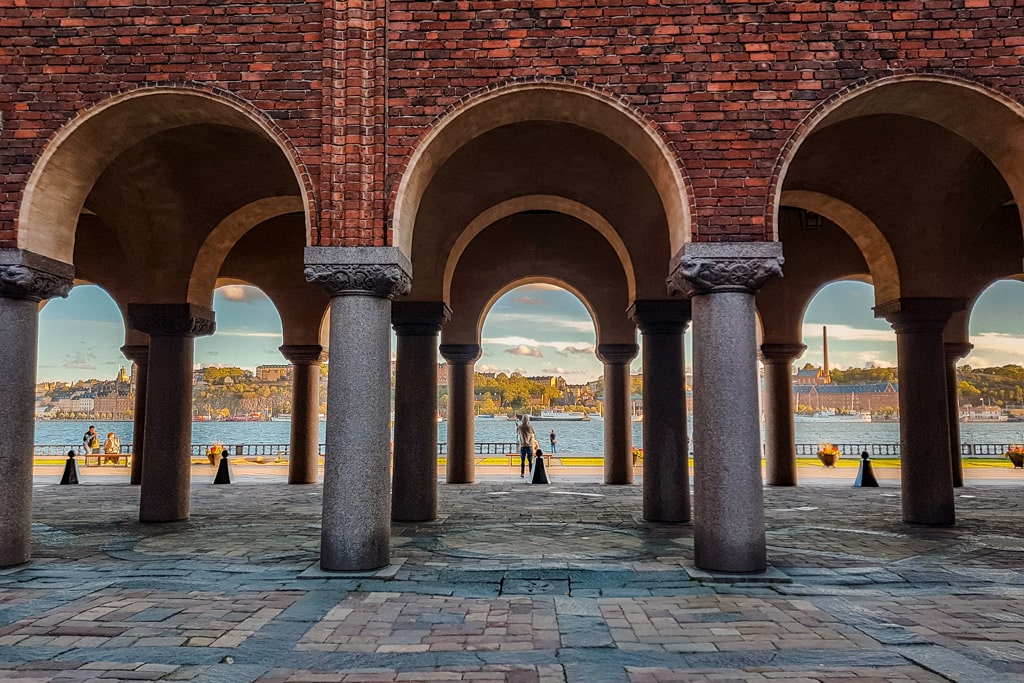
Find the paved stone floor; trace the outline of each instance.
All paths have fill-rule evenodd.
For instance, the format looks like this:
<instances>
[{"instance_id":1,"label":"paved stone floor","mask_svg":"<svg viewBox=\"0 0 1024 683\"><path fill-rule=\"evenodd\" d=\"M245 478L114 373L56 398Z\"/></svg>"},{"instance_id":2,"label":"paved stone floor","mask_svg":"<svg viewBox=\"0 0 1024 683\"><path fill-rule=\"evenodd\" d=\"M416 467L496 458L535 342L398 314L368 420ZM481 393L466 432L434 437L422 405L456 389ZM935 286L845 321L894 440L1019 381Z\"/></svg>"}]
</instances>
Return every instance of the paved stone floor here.
<instances>
[{"instance_id":1,"label":"paved stone floor","mask_svg":"<svg viewBox=\"0 0 1024 683\"><path fill-rule=\"evenodd\" d=\"M317 568L321 488L285 486L278 476L239 476L239 485L211 486L197 467L189 522L147 526L136 522L139 490L109 476L87 477L93 484L60 488L47 476L37 477L32 563L0 571L0 681L37 682L143 680L284 683L319 681L580 681L588 683L687 681L958 681L992 683L1024 679L1024 474L1000 473L1001 479L971 481L957 493L959 523L955 528L914 528L899 522L899 485L887 480L880 489L851 489L845 477L813 478L797 489L765 489L771 571L752 577L713 577L692 568L692 525L655 525L640 520L640 487L603 487L593 473L558 477L551 486L529 486L507 471L484 472L475 486L441 486L439 520L429 524L393 525L393 565L365 574L326 575Z\"/></svg>"}]
</instances>

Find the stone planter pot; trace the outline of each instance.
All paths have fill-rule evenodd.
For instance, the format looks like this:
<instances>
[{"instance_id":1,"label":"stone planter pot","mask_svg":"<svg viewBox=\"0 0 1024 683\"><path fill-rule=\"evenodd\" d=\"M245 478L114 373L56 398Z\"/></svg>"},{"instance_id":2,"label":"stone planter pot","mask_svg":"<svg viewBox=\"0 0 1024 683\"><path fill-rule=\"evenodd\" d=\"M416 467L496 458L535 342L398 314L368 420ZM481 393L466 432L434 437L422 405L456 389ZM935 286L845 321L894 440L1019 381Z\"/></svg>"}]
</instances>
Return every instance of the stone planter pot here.
<instances>
[{"instance_id":1,"label":"stone planter pot","mask_svg":"<svg viewBox=\"0 0 1024 683\"><path fill-rule=\"evenodd\" d=\"M818 456L822 463L825 468L834 468L836 462L838 458L838 455L829 453L819 453Z\"/></svg>"},{"instance_id":2,"label":"stone planter pot","mask_svg":"<svg viewBox=\"0 0 1024 683\"><path fill-rule=\"evenodd\" d=\"M1019 469L1024 469L1024 454L1020 453L1008 453L1007 456L1010 460L1014 468Z\"/></svg>"}]
</instances>

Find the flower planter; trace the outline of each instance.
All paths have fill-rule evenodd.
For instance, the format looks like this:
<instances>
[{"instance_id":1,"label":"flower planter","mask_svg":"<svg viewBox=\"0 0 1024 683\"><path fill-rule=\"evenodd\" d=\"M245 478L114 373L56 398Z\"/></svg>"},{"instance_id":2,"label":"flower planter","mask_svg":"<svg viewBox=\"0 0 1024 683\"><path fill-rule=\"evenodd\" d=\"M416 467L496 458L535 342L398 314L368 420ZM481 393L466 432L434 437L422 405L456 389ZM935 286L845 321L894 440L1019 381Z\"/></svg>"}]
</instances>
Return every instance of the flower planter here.
<instances>
[{"instance_id":1,"label":"flower planter","mask_svg":"<svg viewBox=\"0 0 1024 683\"><path fill-rule=\"evenodd\" d=\"M1014 468L1019 469L1024 469L1024 453L1008 453L1007 456L1010 460Z\"/></svg>"},{"instance_id":2,"label":"flower planter","mask_svg":"<svg viewBox=\"0 0 1024 683\"><path fill-rule=\"evenodd\" d=\"M824 467L829 468L834 468L836 462L838 458L837 454L831 453L819 453L818 456L822 463Z\"/></svg>"}]
</instances>

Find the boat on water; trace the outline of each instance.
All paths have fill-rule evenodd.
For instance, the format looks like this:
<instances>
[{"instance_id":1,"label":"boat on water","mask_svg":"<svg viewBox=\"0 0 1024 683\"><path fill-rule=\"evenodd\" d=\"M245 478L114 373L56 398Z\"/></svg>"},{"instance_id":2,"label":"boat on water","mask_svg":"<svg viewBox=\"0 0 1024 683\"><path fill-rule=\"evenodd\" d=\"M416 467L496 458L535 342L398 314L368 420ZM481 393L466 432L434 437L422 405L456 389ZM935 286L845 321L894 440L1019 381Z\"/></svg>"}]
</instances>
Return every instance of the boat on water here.
<instances>
[{"instance_id":1,"label":"boat on water","mask_svg":"<svg viewBox=\"0 0 1024 683\"><path fill-rule=\"evenodd\" d=\"M575 411L564 411L542 410L540 414L535 416L531 416L531 421L590 421L588 413Z\"/></svg>"},{"instance_id":2,"label":"boat on water","mask_svg":"<svg viewBox=\"0 0 1024 683\"><path fill-rule=\"evenodd\" d=\"M851 413L838 413L831 410L826 411L822 410L809 414L797 414L793 417L795 422L872 422L872 417L868 411L863 411Z\"/></svg>"},{"instance_id":3,"label":"boat on water","mask_svg":"<svg viewBox=\"0 0 1024 683\"><path fill-rule=\"evenodd\" d=\"M292 418L290 414L276 414L271 417L271 421L290 422Z\"/></svg>"}]
</instances>

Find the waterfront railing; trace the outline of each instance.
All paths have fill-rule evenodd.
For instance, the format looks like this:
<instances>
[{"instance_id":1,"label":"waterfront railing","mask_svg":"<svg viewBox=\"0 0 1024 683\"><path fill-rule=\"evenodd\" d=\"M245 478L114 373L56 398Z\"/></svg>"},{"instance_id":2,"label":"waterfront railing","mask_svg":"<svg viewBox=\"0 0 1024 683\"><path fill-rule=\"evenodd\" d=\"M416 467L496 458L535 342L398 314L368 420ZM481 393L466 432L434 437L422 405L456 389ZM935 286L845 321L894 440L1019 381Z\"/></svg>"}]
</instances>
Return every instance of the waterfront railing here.
<instances>
[{"instance_id":1,"label":"waterfront railing","mask_svg":"<svg viewBox=\"0 0 1024 683\"><path fill-rule=\"evenodd\" d=\"M279 460L287 460L290 453L290 444L217 444L228 451L232 458L259 458ZM833 445L845 456L858 456L866 450L872 457L900 457L900 443L838 443ZM961 447L961 456L967 458L1002 457L1013 443L963 443ZM95 455L86 452L80 444L47 444L34 446L34 458L39 459L53 459L63 457L72 450L80 457ZM474 455L483 456L493 455L504 456L519 454L519 447L515 442L476 442L474 446ZM815 443L797 443L795 454L799 457L816 457L821 444ZM213 444L191 444L190 455L195 458L205 458ZM133 443L121 443L120 455L132 455ZM447 443L438 443L437 453L439 457L447 457ZM318 444L321 457L325 454L326 444Z\"/></svg>"}]
</instances>

